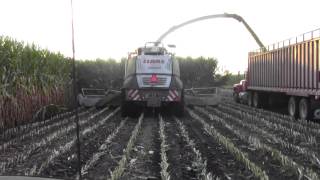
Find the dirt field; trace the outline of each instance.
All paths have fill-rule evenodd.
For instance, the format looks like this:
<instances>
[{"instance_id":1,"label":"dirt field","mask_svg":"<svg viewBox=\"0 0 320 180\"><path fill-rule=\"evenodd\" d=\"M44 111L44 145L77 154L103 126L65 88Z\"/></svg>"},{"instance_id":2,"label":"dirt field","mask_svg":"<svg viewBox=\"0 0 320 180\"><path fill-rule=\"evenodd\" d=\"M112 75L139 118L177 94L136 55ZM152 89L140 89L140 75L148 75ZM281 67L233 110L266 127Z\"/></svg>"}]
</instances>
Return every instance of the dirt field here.
<instances>
[{"instance_id":1,"label":"dirt field","mask_svg":"<svg viewBox=\"0 0 320 180\"><path fill-rule=\"evenodd\" d=\"M293 120L287 116L269 111L253 108L235 103L230 100L224 100L218 107L188 107L184 118L179 118L164 112L156 113L144 112L137 118L121 118L119 108L111 109L80 109L82 178L87 179L209 179L309 179L319 179L320 171L320 124L306 121ZM5 132L0 136L0 175L20 175L50 177L65 179L78 179L77 172L76 139L75 133L74 112L69 112L53 118L42 123L31 124L17 129L12 129Z\"/></svg>"}]
</instances>

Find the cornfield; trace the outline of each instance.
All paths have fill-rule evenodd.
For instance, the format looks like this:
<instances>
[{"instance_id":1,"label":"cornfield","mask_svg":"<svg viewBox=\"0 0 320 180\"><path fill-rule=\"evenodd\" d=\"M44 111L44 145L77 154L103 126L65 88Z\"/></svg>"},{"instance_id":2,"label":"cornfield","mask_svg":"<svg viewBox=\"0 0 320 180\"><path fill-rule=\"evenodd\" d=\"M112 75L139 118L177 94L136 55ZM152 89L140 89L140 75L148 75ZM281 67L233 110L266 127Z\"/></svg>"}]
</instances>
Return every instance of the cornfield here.
<instances>
[{"instance_id":1,"label":"cornfield","mask_svg":"<svg viewBox=\"0 0 320 180\"><path fill-rule=\"evenodd\" d=\"M63 105L64 103L64 90L65 84L69 81L70 61L61 54L48 51L33 44L26 44L23 42L19 42L8 37L0 37L0 129L11 127L14 127L20 124L24 124L32 119L32 116L42 107L50 104Z\"/></svg>"}]
</instances>

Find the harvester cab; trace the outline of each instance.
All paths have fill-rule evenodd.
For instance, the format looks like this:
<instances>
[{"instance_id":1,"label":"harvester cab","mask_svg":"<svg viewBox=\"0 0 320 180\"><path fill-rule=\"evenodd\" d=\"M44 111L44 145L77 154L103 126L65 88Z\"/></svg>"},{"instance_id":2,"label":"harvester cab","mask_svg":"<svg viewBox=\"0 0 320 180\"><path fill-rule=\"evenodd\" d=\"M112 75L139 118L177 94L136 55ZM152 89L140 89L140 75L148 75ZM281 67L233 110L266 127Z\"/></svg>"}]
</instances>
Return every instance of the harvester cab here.
<instances>
[{"instance_id":1,"label":"harvester cab","mask_svg":"<svg viewBox=\"0 0 320 180\"><path fill-rule=\"evenodd\" d=\"M147 42L144 47L142 47L138 48L138 55L163 55L168 53L166 49L164 47L162 43L156 45L154 42Z\"/></svg>"}]
</instances>

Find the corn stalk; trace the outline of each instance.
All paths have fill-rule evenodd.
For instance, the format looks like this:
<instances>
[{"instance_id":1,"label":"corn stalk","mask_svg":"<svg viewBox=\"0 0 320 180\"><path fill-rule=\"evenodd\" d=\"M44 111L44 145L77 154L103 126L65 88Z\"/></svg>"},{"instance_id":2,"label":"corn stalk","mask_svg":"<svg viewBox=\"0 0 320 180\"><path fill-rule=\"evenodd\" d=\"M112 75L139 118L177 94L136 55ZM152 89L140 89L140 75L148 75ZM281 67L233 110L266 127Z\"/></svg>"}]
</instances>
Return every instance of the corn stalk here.
<instances>
[{"instance_id":1,"label":"corn stalk","mask_svg":"<svg viewBox=\"0 0 320 180\"><path fill-rule=\"evenodd\" d=\"M234 102L226 102L226 104L234 109L243 111L254 115L260 118L263 118L268 121L281 125L288 127L290 127L294 130L302 132L308 132L308 134L318 137L320 137L320 133L319 128L320 130L320 125L319 123L315 123L311 121L307 121L301 120L296 121L289 116L261 109L256 109L240 104L234 104Z\"/></svg>"},{"instance_id":2,"label":"corn stalk","mask_svg":"<svg viewBox=\"0 0 320 180\"><path fill-rule=\"evenodd\" d=\"M168 146L166 142L165 127L165 122L164 122L162 117L159 113L159 131L161 143L160 146L161 163L160 164L161 170L160 175L161 173L161 179L164 180L170 180L170 175L168 171L169 164L168 162L168 158L166 152L168 150Z\"/></svg>"},{"instance_id":3,"label":"corn stalk","mask_svg":"<svg viewBox=\"0 0 320 180\"><path fill-rule=\"evenodd\" d=\"M128 161L128 159L135 143L137 137L139 133L144 116L144 113L142 113L139 118L138 122L135 127L128 142L125 151L124 149L124 154L123 154L121 159L118 164L118 165L111 173L111 180L115 180L120 179L124 171Z\"/></svg>"},{"instance_id":4,"label":"corn stalk","mask_svg":"<svg viewBox=\"0 0 320 180\"><path fill-rule=\"evenodd\" d=\"M185 141L186 141L188 145L192 150L195 156L195 160L193 164L195 167L196 165L197 170L201 172L197 176L197 178L203 180L212 180L213 178L211 172L207 172L207 164L206 160L204 160L201 153L196 147L194 140L191 139L187 130L185 126L178 118L174 117L175 120L178 125L179 129L184 140ZM215 179L219 179L217 176Z\"/></svg>"},{"instance_id":5,"label":"corn stalk","mask_svg":"<svg viewBox=\"0 0 320 180\"><path fill-rule=\"evenodd\" d=\"M36 170L29 174L27 175L32 176L36 175L34 173L37 175L40 175L44 169L48 167L53 161L54 163L54 159L67 152L71 150L71 146L72 148L75 144L77 139L75 136L71 141L67 142L64 146L60 146L59 148L51 150L50 154L46 160L38 167L34 168ZM85 137L94 132L96 129L104 124L117 114L119 112L120 108L118 108L116 109L101 120L96 123L92 126L87 127L83 130L81 132L81 136L84 137ZM85 121L88 122L96 117L101 114L104 110L101 110L101 111L93 115L88 119Z\"/></svg>"},{"instance_id":6,"label":"corn stalk","mask_svg":"<svg viewBox=\"0 0 320 180\"><path fill-rule=\"evenodd\" d=\"M66 134L75 129L75 125L71 120L73 119L67 119L66 121L70 122L69 125L65 126L61 126L61 128L56 131L45 136L37 141L34 142L25 146L23 151L19 152L17 152L14 156L7 158L2 162L0 164L0 174L4 173L6 168L15 165L15 164L24 162L34 151L40 147L44 147L55 139L62 137ZM61 152L63 150L68 149L63 147L65 146L60 146L60 147L56 149L50 150L50 154L48 158L49 160L42 163L41 167L46 167L50 161L51 160L58 156ZM88 118L90 119L82 119L79 123L80 125L84 125L89 123L92 118ZM26 172L26 175L36 175L32 173L37 173L36 171L30 170L30 172ZM106 118L101 121L106 121L109 116L112 116L116 113L112 113ZM35 164L34 167L37 169L37 164ZM95 113L97 114L105 110L100 110L102 111ZM86 129L91 128L92 130L92 127L89 127ZM116 111L120 110L118 108ZM95 115L91 116L92 117Z\"/></svg>"},{"instance_id":7,"label":"corn stalk","mask_svg":"<svg viewBox=\"0 0 320 180\"><path fill-rule=\"evenodd\" d=\"M71 123L73 123L72 120L73 118L74 120L75 115L72 116L68 118L62 119L61 120L47 126L44 126L40 128L35 128L24 134L15 138L11 139L5 143L4 142L1 146L0 144L0 151L6 151L7 148L16 144L19 142L22 142L24 139L36 136L42 135L46 133L51 129L53 129L61 127L66 126ZM79 115L80 118L85 115L89 113L94 109L90 109L92 110L82 112Z\"/></svg>"},{"instance_id":8,"label":"corn stalk","mask_svg":"<svg viewBox=\"0 0 320 180\"><path fill-rule=\"evenodd\" d=\"M312 142L316 140L310 136L307 141L306 138L309 135L303 136L305 135L298 135L301 133L295 133L288 128L283 127L280 125L274 124L246 113L237 114L242 116L241 120L235 117L230 115L234 113L230 111L237 111L225 108L227 109L223 109L229 113L222 112L216 109L212 109L212 111L219 115L224 117L226 119L234 121L240 126L246 129L250 129L251 131L255 131L256 134L260 134L264 137L268 138L268 141L271 141L290 152L296 152L301 156L307 159L319 168L320 166L320 161L318 156L318 152L314 152L311 147L315 147L318 146ZM287 139L285 140L275 134L271 134L275 130L280 131L286 135L286 137L290 136L293 132L295 138L300 138L301 142L310 142L304 145L310 147L310 148L301 147L297 145L290 143ZM211 116L210 119L214 117L207 111L200 108L197 108L205 114ZM264 129L269 129L268 132ZM264 128L257 127L261 126ZM250 123L246 123L249 121Z\"/></svg>"},{"instance_id":9,"label":"corn stalk","mask_svg":"<svg viewBox=\"0 0 320 180\"><path fill-rule=\"evenodd\" d=\"M270 153L271 154L273 158L280 162L283 167L294 170L299 176L299 178L305 177L309 179L319 179L318 175L312 170L306 167L304 167L297 163L289 157L285 155L280 151L271 147L264 143L258 138L254 136L250 135L243 131L241 131L232 124L228 124L224 119L217 116L214 117L209 119L219 123L236 135L240 139L245 142L246 142L256 148L259 149L263 150Z\"/></svg>"},{"instance_id":10,"label":"corn stalk","mask_svg":"<svg viewBox=\"0 0 320 180\"><path fill-rule=\"evenodd\" d=\"M4 37L0 36L0 128L14 127L32 120L32 117L35 112L42 107L51 104L55 104L64 105L64 85L69 81L70 63L64 56L59 53L53 53L45 49L42 49L33 44L24 44L23 42L19 42L8 37Z\"/></svg>"},{"instance_id":11,"label":"corn stalk","mask_svg":"<svg viewBox=\"0 0 320 180\"><path fill-rule=\"evenodd\" d=\"M219 132L212 126L211 126L207 123L199 116L189 109L187 109L188 113L195 119L199 121L203 126L205 131L212 136L215 140L223 145L236 159L244 164L246 168L250 170L256 177L262 180L268 180L269 178L267 174L257 165L248 158L247 155L234 145L231 140L224 136Z\"/></svg>"},{"instance_id":12,"label":"corn stalk","mask_svg":"<svg viewBox=\"0 0 320 180\"><path fill-rule=\"evenodd\" d=\"M43 121L40 121L26 124L18 127L10 128L6 130L2 133L1 138L5 140L16 138L20 136L22 136L27 133L36 130L34 129L39 129L44 126L54 124L58 122L58 121L62 121L75 113L75 110L71 111L67 111L62 113L60 113L50 118ZM78 107L78 111L83 111L83 107L79 108ZM1 151L1 146L0 149Z\"/></svg>"},{"instance_id":13,"label":"corn stalk","mask_svg":"<svg viewBox=\"0 0 320 180\"><path fill-rule=\"evenodd\" d=\"M102 156L109 152L108 147L114 138L116 137L120 130L125 124L128 118L125 118L125 119L121 121L120 125L109 135L103 144L99 147L99 151L92 156L81 169L81 174L83 175L87 173L87 172L100 158ZM77 175L76 179L79 179L79 175Z\"/></svg>"}]
</instances>

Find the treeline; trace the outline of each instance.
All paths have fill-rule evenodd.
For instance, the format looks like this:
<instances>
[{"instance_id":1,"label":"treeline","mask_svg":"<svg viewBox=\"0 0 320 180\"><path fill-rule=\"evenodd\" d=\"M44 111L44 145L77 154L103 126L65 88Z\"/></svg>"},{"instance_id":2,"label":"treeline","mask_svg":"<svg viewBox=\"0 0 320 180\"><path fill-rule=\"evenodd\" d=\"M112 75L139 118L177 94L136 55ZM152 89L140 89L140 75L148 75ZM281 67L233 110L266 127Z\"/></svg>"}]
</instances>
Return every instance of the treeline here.
<instances>
[{"instance_id":1,"label":"treeline","mask_svg":"<svg viewBox=\"0 0 320 180\"><path fill-rule=\"evenodd\" d=\"M223 82L221 86L225 87L226 88L232 88L234 84L236 84L240 82L241 80L245 79L245 74L242 73L241 75L240 71L238 74L232 74L227 71L226 71L223 76L219 75L220 76L224 78L225 79L226 79L224 83ZM218 76L217 78L219 78Z\"/></svg>"},{"instance_id":2,"label":"treeline","mask_svg":"<svg viewBox=\"0 0 320 180\"><path fill-rule=\"evenodd\" d=\"M125 59L118 61L111 59L106 60L98 59L93 61L92 60L80 61L77 62L78 66L78 70L79 88L83 87L94 88L101 88L106 89L108 88L117 89L121 88L123 80L124 70L124 63ZM176 57L179 61L181 74L181 78L184 83L185 88L198 87L220 86L224 85L228 82L231 77L229 73L226 73L222 75L217 74L218 61L214 58L210 58L200 57L196 58L188 57Z\"/></svg>"},{"instance_id":3,"label":"treeline","mask_svg":"<svg viewBox=\"0 0 320 180\"><path fill-rule=\"evenodd\" d=\"M98 59L94 60L77 61L77 66L78 82L79 88L98 88L107 89L109 88L114 89L118 89L121 87L123 80L125 59L123 59L119 62L114 59L102 60L104 59Z\"/></svg>"},{"instance_id":4,"label":"treeline","mask_svg":"<svg viewBox=\"0 0 320 180\"><path fill-rule=\"evenodd\" d=\"M214 86L217 82L216 78L216 73L218 65L218 61L214 58L210 58L200 57L196 58L186 57L187 58L180 57L176 57L179 61L181 78L184 84L185 89L186 88L197 87L205 87Z\"/></svg>"}]
</instances>

